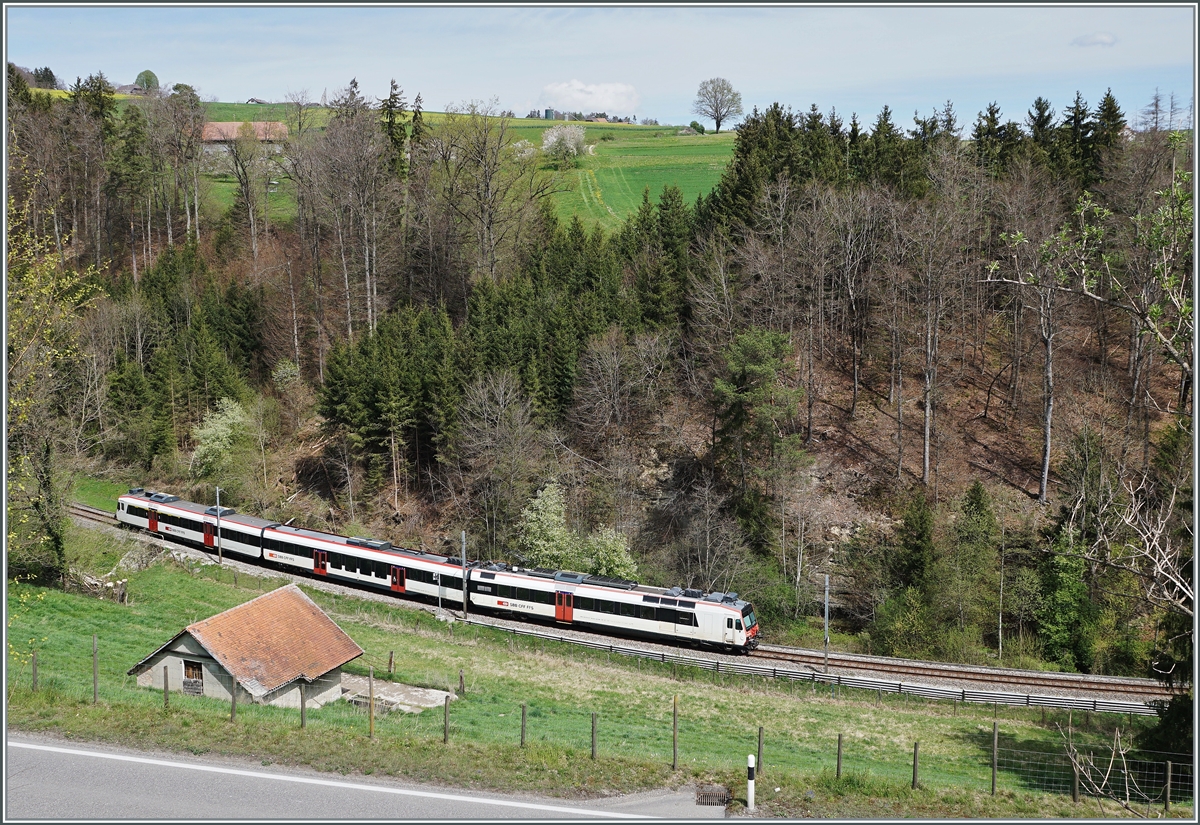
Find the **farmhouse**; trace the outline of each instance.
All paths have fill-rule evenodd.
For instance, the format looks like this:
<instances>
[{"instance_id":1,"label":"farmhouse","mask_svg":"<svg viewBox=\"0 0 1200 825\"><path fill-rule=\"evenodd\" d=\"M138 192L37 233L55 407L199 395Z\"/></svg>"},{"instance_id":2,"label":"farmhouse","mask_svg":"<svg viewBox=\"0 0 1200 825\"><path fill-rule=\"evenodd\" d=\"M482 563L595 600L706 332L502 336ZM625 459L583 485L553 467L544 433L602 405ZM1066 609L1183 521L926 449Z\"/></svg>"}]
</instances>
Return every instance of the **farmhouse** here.
<instances>
[{"instance_id":1,"label":"farmhouse","mask_svg":"<svg viewBox=\"0 0 1200 825\"><path fill-rule=\"evenodd\" d=\"M168 690L178 690L186 694L230 700L232 691L237 690L237 701L288 707L300 707L302 691L306 706L315 708L341 697L341 667L365 652L295 585L290 584L189 626L129 670L140 686L163 689L164 667Z\"/></svg>"}]
</instances>

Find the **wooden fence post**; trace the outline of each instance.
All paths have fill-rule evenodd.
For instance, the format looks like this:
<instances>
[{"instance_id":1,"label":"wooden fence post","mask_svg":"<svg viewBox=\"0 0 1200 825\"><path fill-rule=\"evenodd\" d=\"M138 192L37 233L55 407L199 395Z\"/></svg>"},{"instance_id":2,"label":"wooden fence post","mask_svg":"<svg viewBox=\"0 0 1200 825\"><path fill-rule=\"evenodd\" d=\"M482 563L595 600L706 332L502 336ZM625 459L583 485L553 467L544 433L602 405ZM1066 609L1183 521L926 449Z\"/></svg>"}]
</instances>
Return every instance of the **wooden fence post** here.
<instances>
[{"instance_id":1,"label":"wooden fence post","mask_svg":"<svg viewBox=\"0 0 1200 825\"><path fill-rule=\"evenodd\" d=\"M394 656L394 651L389 651L388 673L393 674Z\"/></svg>"},{"instance_id":2,"label":"wooden fence post","mask_svg":"<svg viewBox=\"0 0 1200 825\"><path fill-rule=\"evenodd\" d=\"M460 668L459 675L459 695L465 695L465 687L464 674L463 669Z\"/></svg>"},{"instance_id":3,"label":"wooden fence post","mask_svg":"<svg viewBox=\"0 0 1200 825\"><path fill-rule=\"evenodd\" d=\"M98 704L98 645L97 636L93 633L93 704Z\"/></svg>"},{"instance_id":4,"label":"wooden fence post","mask_svg":"<svg viewBox=\"0 0 1200 825\"><path fill-rule=\"evenodd\" d=\"M374 711L375 707L374 698L373 667L369 667L369 739L374 739Z\"/></svg>"},{"instance_id":5,"label":"wooden fence post","mask_svg":"<svg viewBox=\"0 0 1200 825\"><path fill-rule=\"evenodd\" d=\"M842 775L843 738L843 734L839 733L837 739L837 751L836 774L836 778L840 779Z\"/></svg>"},{"instance_id":6,"label":"wooden fence post","mask_svg":"<svg viewBox=\"0 0 1200 825\"><path fill-rule=\"evenodd\" d=\"M596 757L597 751L597 713L592 711L591 718L592 731L591 744L591 757L594 761Z\"/></svg>"},{"instance_id":7,"label":"wooden fence post","mask_svg":"<svg viewBox=\"0 0 1200 825\"><path fill-rule=\"evenodd\" d=\"M231 693L231 714L230 719L231 723L236 722L237 697L236 693L238 684L236 678L231 677L232 682Z\"/></svg>"},{"instance_id":8,"label":"wooden fence post","mask_svg":"<svg viewBox=\"0 0 1200 825\"><path fill-rule=\"evenodd\" d=\"M37 651L33 649L32 654L32 691L36 692L38 679L37 668Z\"/></svg>"},{"instance_id":9,"label":"wooden fence post","mask_svg":"<svg viewBox=\"0 0 1200 825\"><path fill-rule=\"evenodd\" d=\"M1073 803L1078 803L1080 796L1080 784L1078 766L1072 761L1073 774L1072 797Z\"/></svg>"},{"instance_id":10,"label":"wooden fence post","mask_svg":"<svg viewBox=\"0 0 1200 825\"><path fill-rule=\"evenodd\" d=\"M164 710L168 709L169 705L169 671L168 666L164 664L163 669L163 692Z\"/></svg>"},{"instance_id":11,"label":"wooden fence post","mask_svg":"<svg viewBox=\"0 0 1200 825\"><path fill-rule=\"evenodd\" d=\"M758 741L756 765L759 773L763 772L763 727L759 725L758 732Z\"/></svg>"},{"instance_id":12,"label":"wooden fence post","mask_svg":"<svg viewBox=\"0 0 1200 825\"><path fill-rule=\"evenodd\" d=\"M678 696L676 693L673 698L673 751L672 770L678 770Z\"/></svg>"},{"instance_id":13,"label":"wooden fence post","mask_svg":"<svg viewBox=\"0 0 1200 825\"><path fill-rule=\"evenodd\" d=\"M1170 812L1171 800L1172 768L1172 761L1167 761L1165 765L1165 770L1166 774L1165 778L1164 801L1164 810Z\"/></svg>"},{"instance_id":14,"label":"wooden fence post","mask_svg":"<svg viewBox=\"0 0 1200 825\"><path fill-rule=\"evenodd\" d=\"M450 696L446 695L444 699L444 732L443 743L448 745L449 733L449 718Z\"/></svg>"},{"instance_id":15,"label":"wooden fence post","mask_svg":"<svg viewBox=\"0 0 1200 825\"><path fill-rule=\"evenodd\" d=\"M306 695L304 689L303 684L299 684L300 698L300 711L301 727L302 729L306 728Z\"/></svg>"},{"instance_id":16,"label":"wooden fence post","mask_svg":"<svg viewBox=\"0 0 1200 825\"><path fill-rule=\"evenodd\" d=\"M526 743L526 704L521 704L521 736L520 743L522 748L524 748Z\"/></svg>"},{"instance_id":17,"label":"wooden fence post","mask_svg":"<svg viewBox=\"0 0 1200 825\"><path fill-rule=\"evenodd\" d=\"M913 759L913 768L912 789L916 790L918 786L919 758L919 740L914 742Z\"/></svg>"},{"instance_id":18,"label":"wooden fence post","mask_svg":"<svg viewBox=\"0 0 1200 825\"><path fill-rule=\"evenodd\" d=\"M998 723L994 721L993 726L992 759L991 790L991 795L995 796L996 792L998 759Z\"/></svg>"}]
</instances>

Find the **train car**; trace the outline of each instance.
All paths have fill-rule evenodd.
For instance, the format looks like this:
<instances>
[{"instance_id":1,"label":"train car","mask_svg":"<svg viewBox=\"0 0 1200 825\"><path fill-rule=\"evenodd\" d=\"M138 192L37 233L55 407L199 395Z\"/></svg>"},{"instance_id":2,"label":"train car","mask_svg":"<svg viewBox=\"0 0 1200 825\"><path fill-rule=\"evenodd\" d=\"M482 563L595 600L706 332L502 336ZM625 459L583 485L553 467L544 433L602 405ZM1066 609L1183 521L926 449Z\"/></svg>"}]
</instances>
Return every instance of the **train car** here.
<instances>
[{"instance_id":1,"label":"train car","mask_svg":"<svg viewBox=\"0 0 1200 825\"><path fill-rule=\"evenodd\" d=\"M468 578L471 605L591 629L604 633L688 642L732 650L750 650L757 646L759 629L752 605L738 598L736 593L704 593L699 590L655 588L627 580L566 571L512 567L500 562L473 570Z\"/></svg>"},{"instance_id":2,"label":"train car","mask_svg":"<svg viewBox=\"0 0 1200 825\"><path fill-rule=\"evenodd\" d=\"M277 523L255 517L236 513L232 508L222 507L218 516L217 508L183 500L174 495L134 488L118 498L116 517L119 523L142 529L160 536L215 552L228 552L254 559L261 558L261 536L263 529Z\"/></svg>"},{"instance_id":3,"label":"train car","mask_svg":"<svg viewBox=\"0 0 1200 825\"><path fill-rule=\"evenodd\" d=\"M444 555L396 547L389 542L306 529L238 513L182 500L177 496L134 488L118 499L116 517L120 523L213 552L228 552L277 567L402 595L417 595L462 604L464 564ZM471 561L464 565L471 607L506 613L523 618L576 626L603 633L675 641L747 652L758 645L759 628L752 605L731 593L704 593L700 590L651 587L627 580L581 573Z\"/></svg>"}]
</instances>

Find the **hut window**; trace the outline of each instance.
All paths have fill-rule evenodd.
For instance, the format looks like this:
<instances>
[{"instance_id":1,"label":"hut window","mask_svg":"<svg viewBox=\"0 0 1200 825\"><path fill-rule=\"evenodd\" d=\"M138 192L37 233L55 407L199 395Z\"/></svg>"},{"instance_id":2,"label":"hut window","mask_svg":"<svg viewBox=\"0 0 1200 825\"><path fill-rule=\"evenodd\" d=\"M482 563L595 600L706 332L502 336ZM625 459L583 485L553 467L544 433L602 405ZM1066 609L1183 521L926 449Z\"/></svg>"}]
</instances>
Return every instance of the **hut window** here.
<instances>
[{"instance_id":1,"label":"hut window","mask_svg":"<svg viewBox=\"0 0 1200 825\"><path fill-rule=\"evenodd\" d=\"M201 663L184 660L184 679L201 680L203 672Z\"/></svg>"}]
</instances>

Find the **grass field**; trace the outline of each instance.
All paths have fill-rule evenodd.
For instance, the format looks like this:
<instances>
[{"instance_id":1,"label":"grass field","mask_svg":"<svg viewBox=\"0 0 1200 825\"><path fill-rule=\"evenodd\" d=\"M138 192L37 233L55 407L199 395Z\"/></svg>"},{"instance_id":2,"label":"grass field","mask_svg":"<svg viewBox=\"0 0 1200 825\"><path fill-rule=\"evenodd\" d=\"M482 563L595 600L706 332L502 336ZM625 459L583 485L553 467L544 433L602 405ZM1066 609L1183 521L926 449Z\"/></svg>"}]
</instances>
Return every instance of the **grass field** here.
<instances>
[{"instance_id":1,"label":"grass field","mask_svg":"<svg viewBox=\"0 0 1200 825\"><path fill-rule=\"evenodd\" d=\"M919 816L1084 816L1096 807L1072 806L1069 797L1041 794L1002 772L998 797L988 797L992 709L958 708L917 699L846 693L833 700L826 689L703 672L534 640L518 640L493 629L445 625L410 607L307 591L367 652L346 670L420 686L453 690L462 670L467 690L451 707L451 744L443 746L441 709L380 717L371 742L365 713L339 702L309 713L307 730L299 730L297 710L241 706L235 723L221 701L172 695L169 710L163 711L161 692L138 688L126 670L187 625L279 586L281 580L234 574L214 565L187 568L172 561L129 575L130 604L124 605L9 582L9 729L53 732L73 738L180 752L231 754L343 773L384 774L463 787L523 790L565 797L718 781L744 796L745 757L755 749L758 726L764 726L764 757L757 797L764 814L850 815L891 810ZM1033 711L1005 709L999 718L1002 747L1032 752L1060 749L1055 713L1044 726ZM135 539L73 528L69 541L103 572L132 545ZM671 715L673 696L680 700L680 770L671 771ZM91 634L99 636L100 702L92 705ZM910 789L912 744L921 741L921 790ZM832 774L837 733L845 734L844 777L838 781ZM1080 736L1100 743L1111 737L1111 720L1106 717ZM39 691L29 690L29 651L38 649ZM589 759L592 712L599 714L598 760ZM528 748L519 748L520 703L528 706ZM385 673L391 652L395 652L395 673Z\"/></svg>"},{"instance_id":2,"label":"grass field","mask_svg":"<svg viewBox=\"0 0 1200 825\"><path fill-rule=\"evenodd\" d=\"M561 174L565 190L553 196L557 215L564 222L577 213L587 227L598 225L612 232L639 207L646 187L655 201L666 184L679 186L687 203L694 203L699 193L707 194L717 182L733 151L734 133L680 136L673 126L650 126L615 124L585 124L585 141L593 145L592 153L579 159L579 166ZM210 121L285 120L285 104L208 103L207 112ZM544 132L560 122L518 118L509 121L514 138L540 146ZM214 180L213 195L225 209L232 203L233 187L226 181ZM278 214L286 218L294 213L294 205L281 198ZM426 121L433 126L445 118L445 113L425 112ZM330 110L318 110L317 123L324 123Z\"/></svg>"}]
</instances>

